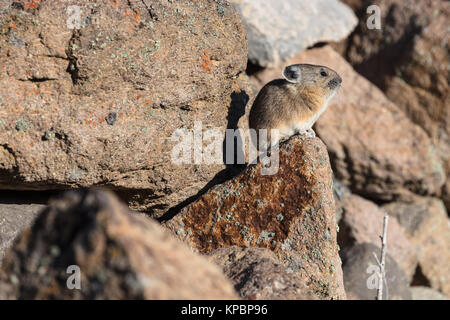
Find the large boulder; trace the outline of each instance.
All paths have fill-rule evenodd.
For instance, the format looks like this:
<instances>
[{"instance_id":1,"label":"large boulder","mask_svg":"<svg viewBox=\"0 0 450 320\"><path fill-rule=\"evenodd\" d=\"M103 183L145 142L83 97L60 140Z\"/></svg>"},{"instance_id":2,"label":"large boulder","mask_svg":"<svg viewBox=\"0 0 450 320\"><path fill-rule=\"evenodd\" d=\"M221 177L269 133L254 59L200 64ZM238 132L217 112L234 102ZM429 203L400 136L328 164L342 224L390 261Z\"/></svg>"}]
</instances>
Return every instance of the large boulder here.
<instances>
[{"instance_id":1,"label":"large boulder","mask_svg":"<svg viewBox=\"0 0 450 320\"><path fill-rule=\"evenodd\" d=\"M414 281L421 285L426 285L442 292L446 295L450 297L450 221L442 201L434 198L415 197L407 202L394 202L383 206L391 216L396 217L399 222L407 231L412 243L416 246L418 254L418 266Z\"/></svg>"},{"instance_id":2,"label":"large boulder","mask_svg":"<svg viewBox=\"0 0 450 320\"><path fill-rule=\"evenodd\" d=\"M238 298L232 285L219 268L205 258L193 253L150 218L132 213L109 192L94 191L70 191L54 202L39 216L32 227L25 230L8 253L0 270L0 298L17 299L233 299ZM80 281L77 288L77 274Z\"/></svg>"},{"instance_id":3,"label":"large boulder","mask_svg":"<svg viewBox=\"0 0 450 320\"><path fill-rule=\"evenodd\" d=\"M341 265L336 238L335 207L332 188L332 174L326 147L319 138L311 139L295 136L280 146L278 171L263 175L263 164L251 165L234 178L209 190L199 199L183 209L171 219L165 222L165 226L171 230L181 239L190 244L193 249L203 253L207 253L224 246L255 247L267 248L273 251L279 260L286 266L288 271L296 274L315 296L321 299L345 299L345 294L342 281Z\"/></svg>"},{"instance_id":4,"label":"large boulder","mask_svg":"<svg viewBox=\"0 0 450 320\"><path fill-rule=\"evenodd\" d=\"M171 160L171 152L175 143L170 138L177 128L193 128L194 121L201 121L204 126L224 131L230 124L229 109L233 93L245 88L245 80L238 76L247 66L247 42L244 27L236 10L224 1L174 1L156 0L151 2L134 0L100 1L37 1L33 4L2 6L0 12L0 189L57 189L98 185L106 185L118 190L135 205L144 198L144 210L156 217L170 207L195 194L226 166L222 164L175 165Z\"/></svg>"},{"instance_id":5,"label":"large boulder","mask_svg":"<svg viewBox=\"0 0 450 320\"><path fill-rule=\"evenodd\" d=\"M264 248L242 248L234 246L235 247L225 247L214 250L208 254L212 261L221 267L225 274L233 283L235 288L243 299L256 300L315 300L315 297L310 293L308 288L304 282L294 273L288 271L286 267L279 261L274 253L268 249Z\"/></svg>"},{"instance_id":6,"label":"large boulder","mask_svg":"<svg viewBox=\"0 0 450 320\"><path fill-rule=\"evenodd\" d=\"M273 0L264 1L244 0L230 0L239 11L243 18L247 31L249 44L248 53L250 61L261 66L275 66L296 55L301 51L317 43L327 41L338 41L347 37L357 24L357 19L351 9L337 0L285 0L281 1Z\"/></svg>"},{"instance_id":7,"label":"large boulder","mask_svg":"<svg viewBox=\"0 0 450 320\"><path fill-rule=\"evenodd\" d=\"M315 126L316 133L321 137L327 146L335 175L344 185L349 186L352 192L374 200L389 201L402 197L407 197L413 193L429 195L438 194L446 179L440 158L432 142L423 129L414 123L376 87L356 72L341 56L328 46L305 51L287 63L308 63L325 65L337 71L343 80L341 88L335 98L330 101L328 109L319 119ZM268 69L254 76L255 83L260 86L275 78L280 78L281 69Z\"/></svg>"},{"instance_id":8,"label":"large boulder","mask_svg":"<svg viewBox=\"0 0 450 320\"><path fill-rule=\"evenodd\" d=\"M347 52L347 58L356 70L380 87L393 102L408 115L411 120L421 126L434 141L437 151L444 161L447 174L450 174L450 113L449 66L450 62L448 22L450 18L450 1L418 0L405 1L397 0L366 1L366 5L375 4L380 7L382 29L378 30L368 30L365 23L366 19L360 19L359 25L349 41ZM444 199L449 210L450 208L450 181L444 186Z\"/></svg>"}]
</instances>

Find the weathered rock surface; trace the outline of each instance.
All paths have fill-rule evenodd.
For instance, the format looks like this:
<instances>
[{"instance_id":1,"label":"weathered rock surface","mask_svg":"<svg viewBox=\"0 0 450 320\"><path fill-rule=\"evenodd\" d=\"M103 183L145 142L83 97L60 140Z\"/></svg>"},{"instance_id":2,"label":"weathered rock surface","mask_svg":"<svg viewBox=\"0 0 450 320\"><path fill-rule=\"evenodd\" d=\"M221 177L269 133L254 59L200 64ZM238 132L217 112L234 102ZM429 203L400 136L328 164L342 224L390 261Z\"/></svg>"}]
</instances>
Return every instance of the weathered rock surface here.
<instances>
[{"instance_id":1,"label":"weathered rock surface","mask_svg":"<svg viewBox=\"0 0 450 320\"><path fill-rule=\"evenodd\" d=\"M47 207L43 204L35 203L11 203L14 201L18 201L17 197L10 197L9 193L8 196L0 196L0 265L6 252L12 245L14 240L26 227L30 226L40 211Z\"/></svg>"},{"instance_id":2,"label":"weathered rock surface","mask_svg":"<svg viewBox=\"0 0 450 320\"><path fill-rule=\"evenodd\" d=\"M417 247L420 276L425 278L426 284L448 296L450 295L450 222L445 208L441 200L434 198L424 198L416 197L408 203L396 202L388 204L384 207L392 217L396 217L399 222L407 231L413 244Z\"/></svg>"},{"instance_id":3,"label":"weathered rock surface","mask_svg":"<svg viewBox=\"0 0 450 320\"><path fill-rule=\"evenodd\" d=\"M344 277L344 282L348 298L354 300L375 300L377 295L376 285L371 289L372 285L376 284L375 279L377 278L376 271L368 268L378 265L373 254L374 252L380 260L380 249L371 243L361 243L342 251L342 257ZM386 256L386 280L388 288L388 295L386 296L386 290L383 290L383 300L411 300L411 293L408 281L400 268L388 253Z\"/></svg>"},{"instance_id":4,"label":"weathered rock surface","mask_svg":"<svg viewBox=\"0 0 450 320\"><path fill-rule=\"evenodd\" d=\"M412 295L412 300L449 300L448 298L438 291L435 290L427 287L417 286L413 286L410 288Z\"/></svg>"},{"instance_id":5,"label":"weathered rock surface","mask_svg":"<svg viewBox=\"0 0 450 320\"><path fill-rule=\"evenodd\" d=\"M374 3L381 8L381 30L374 31L368 30L364 19L360 19L360 24L350 40L346 58L354 65L355 69L380 87L393 102L406 113L411 120L421 126L429 135L432 139L447 168L446 173L450 174L450 110L449 69L450 61L449 46L450 34L448 30L448 22L450 18L450 3L446 1L420 0L405 1L397 0L384 0L380 1L367 1L367 5ZM450 207L450 183L446 183L444 190L445 199L448 210Z\"/></svg>"},{"instance_id":6,"label":"weathered rock surface","mask_svg":"<svg viewBox=\"0 0 450 320\"><path fill-rule=\"evenodd\" d=\"M340 202L343 209L343 214L339 224L338 241L339 246L343 249L353 246L355 244L366 243L370 243L381 249L381 244L380 237L383 233L383 219L386 212L372 202L355 195L347 195ZM418 260L416 250L410 241L405 230L393 216L388 223L387 241L388 245L388 252L405 274L410 282L416 270Z\"/></svg>"},{"instance_id":7,"label":"weathered rock surface","mask_svg":"<svg viewBox=\"0 0 450 320\"><path fill-rule=\"evenodd\" d=\"M335 206L332 191L332 175L326 148L319 138L305 139L295 136L280 146L279 157L279 171L272 175L261 175L262 164L251 165L233 179L212 188L199 199L184 209L164 224L193 248L201 252L206 253L225 246L254 247L269 248L286 267L289 272L294 272L308 287L314 295L322 299L346 298L342 283L341 265L336 240Z\"/></svg>"},{"instance_id":8,"label":"weathered rock surface","mask_svg":"<svg viewBox=\"0 0 450 320\"><path fill-rule=\"evenodd\" d=\"M78 20L76 7L69 10L69 2L41 0L32 5L2 7L0 14L0 189L54 189L107 184L131 198L131 203L144 199L148 213L157 216L173 205L195 194L225 166L221 164L211 165L174 165L171 160L171 150L177 142L170 139L177 128L192 129L194 121L201 121L206 126L225 131L232 93L241 89L242 78L235 77L247 67L247 43L244 27L236 10L226 2L205 0L189 1L174 1L156 0L151 2L134 0L100 1L71 1L70 5L78 6L81 11ZM140 195L134 196L129 191L142 190Z\"/></svg>"},{"instance_id":9,"label":"weathered rock surface","mask_svg":"<svg viewBox=\"0 0 450 320\"><path fill-rule=\"evenodd\" d=\"M303 0L265 1L243 0L230 0L242 15L247 31L249 45L248 50L249 60L261 66L274 66L296 55L302 50L319 42L330 41L338 41L347 37L357 24L357 20L352 10L339 1L333 0L317 0L313 1Z\"/></svg>"},{"instance_id":10,"label":"weathered rock surface","mask_svg":"<svg viewBox=\"0 0 450 320\"><path fill-rule=\"evenodd\" d=\"M429 137L420 127L411 122L409 118L377 88L363 77L357 74L349 64L328 46L305 51L287 63L309 63L329 66L339 73L343 80L342 86L337 95L330 101L328 109L319 119L315 126L316 133L321 137L327 146L336 178L349 187L355 193L370 199L388 201L414 193L427 195L438 194L446 179L441 161ZM261 86L272 79L280 77L281 69L268 69L255 76L255 82Z\"/></svg>"},{"instance_id":11,"label":"weathered rock surface","mask_svg":"<svg viewBox=\"0 0 450 320\"><path fill-rule=\"evenodd\" d=\"M295 273L288 272L285 266L281 264L274 253L268 249L262 248L223 247L212 251L209 255L213 262L220 266L228 278L232 280L235 288L243 299L260 300L315 300L314 296L308 292L310 291L305 284Z\"/></svg>"},{"instance_id":12,"label":"weathered rock surface","mask_svg":"<svg viewBox=\"0 0 450 320\"><path fill-rule=\"evenodd\" d=\"M232 285L219 268L205 258L195 254L149 218L132 213L109 192L97 191L71 191L50 205L37 219L33 227L24 231L4 260L0 275L0 297L12 299L16 298L25 299L233 299L237 297ZM71 264L80 267L81 281L81 290L69 290L66 284L70 280L66 270Z\"/></svg>"}]
</instances>

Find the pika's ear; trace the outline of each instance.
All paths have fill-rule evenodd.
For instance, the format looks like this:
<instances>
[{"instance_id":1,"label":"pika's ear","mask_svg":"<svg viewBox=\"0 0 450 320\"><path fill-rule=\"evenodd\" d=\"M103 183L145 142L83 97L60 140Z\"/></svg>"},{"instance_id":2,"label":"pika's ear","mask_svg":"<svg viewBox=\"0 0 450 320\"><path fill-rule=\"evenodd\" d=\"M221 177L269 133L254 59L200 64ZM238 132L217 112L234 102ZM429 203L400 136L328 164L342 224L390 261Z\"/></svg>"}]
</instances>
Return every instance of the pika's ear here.
<instances>
[{"instance_id":1,"label":"pika's ear","mask_svg":"<svg viewBox=\"0 0 450 320\"><path fill-rule=\"evenodd\" d=\"M301 79L302 78L301 71L299 65L291 65L284 68L282 74L285 79L289 82L294 83L298 83Z\"/></svg>"}]
</instances>

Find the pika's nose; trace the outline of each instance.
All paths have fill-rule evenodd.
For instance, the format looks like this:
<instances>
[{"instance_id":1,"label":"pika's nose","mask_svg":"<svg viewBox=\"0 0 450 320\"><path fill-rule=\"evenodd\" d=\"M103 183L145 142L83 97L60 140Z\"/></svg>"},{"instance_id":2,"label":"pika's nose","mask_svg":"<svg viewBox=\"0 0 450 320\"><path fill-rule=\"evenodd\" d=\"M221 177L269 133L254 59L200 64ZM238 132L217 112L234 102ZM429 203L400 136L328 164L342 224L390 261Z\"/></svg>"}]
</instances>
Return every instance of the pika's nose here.
<instances>
[{"instance_id":1,"label":"pika's nose","mask_svg":"<svg viewBox=\"0 0 450 320\"><path fill-rule=\"evenodd\" d=\"M328 85L330 89L334 89L339 86L342 82L342 81L341 77L337 76L336 77L329 81Z\"/></svg>"}]
</instances>

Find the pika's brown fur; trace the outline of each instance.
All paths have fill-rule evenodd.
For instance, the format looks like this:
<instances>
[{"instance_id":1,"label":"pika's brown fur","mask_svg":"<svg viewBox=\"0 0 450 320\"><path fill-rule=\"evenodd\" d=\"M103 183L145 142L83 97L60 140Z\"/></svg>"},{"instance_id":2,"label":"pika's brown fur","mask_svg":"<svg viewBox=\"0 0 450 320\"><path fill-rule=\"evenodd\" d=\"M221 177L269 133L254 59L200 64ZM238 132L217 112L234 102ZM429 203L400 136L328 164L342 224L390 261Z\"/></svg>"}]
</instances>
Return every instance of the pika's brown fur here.
<instances>
[{"instance_id":1,"label":"pika's brown fur","mask_svg":"<svg viewBox=\"0 0 450 320\"><path fill-rule=\"evenodd\" d=\"M276 79L266 84L261 90L257 96L252 106L249 117L249 125L251 129L255 129L258 136L260 129L268 129L268 139L272 145L282 139L286 139L295 134L307 134L311 136L315 136L314 132L311 128L320 115L326 110L328 102L335 94L338 90L342 81L341 77L333 70L324 66L311 65L307 64L298 64L287 66L283 71L284 79ZM277 129L279 134L274 136L274 131L270 136L270 129Z\"/></svg>"}]
</instances>

